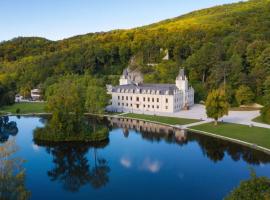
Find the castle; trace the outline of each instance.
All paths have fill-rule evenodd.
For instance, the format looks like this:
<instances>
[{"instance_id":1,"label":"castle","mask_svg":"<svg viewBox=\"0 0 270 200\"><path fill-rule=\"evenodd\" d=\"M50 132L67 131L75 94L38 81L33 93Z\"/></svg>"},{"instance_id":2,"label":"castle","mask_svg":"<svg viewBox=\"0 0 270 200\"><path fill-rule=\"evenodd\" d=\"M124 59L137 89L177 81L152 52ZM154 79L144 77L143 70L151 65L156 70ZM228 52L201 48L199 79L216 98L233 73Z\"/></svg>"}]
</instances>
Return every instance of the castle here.
<instances>
[{"instance_id":1,"label":"castle","mask_svg":"<svg viewBox=\"0 0 270 200\"><path fill-rule=\"evenodd\" d=\"M135 70L130 70L129 68L124 70L122 75L119 81L120 85L111 88L112 100L111 99L112 104L108 110L116 112L149 113L157 114L160 113L174 113L184 109L188 109L190 106L194 105L194 89L189 86L187 77L186 77L184 69L180 69L178 76L176 78L175 84L144 84L142 75L139 71Z\"/></svg>"}]
</instances>

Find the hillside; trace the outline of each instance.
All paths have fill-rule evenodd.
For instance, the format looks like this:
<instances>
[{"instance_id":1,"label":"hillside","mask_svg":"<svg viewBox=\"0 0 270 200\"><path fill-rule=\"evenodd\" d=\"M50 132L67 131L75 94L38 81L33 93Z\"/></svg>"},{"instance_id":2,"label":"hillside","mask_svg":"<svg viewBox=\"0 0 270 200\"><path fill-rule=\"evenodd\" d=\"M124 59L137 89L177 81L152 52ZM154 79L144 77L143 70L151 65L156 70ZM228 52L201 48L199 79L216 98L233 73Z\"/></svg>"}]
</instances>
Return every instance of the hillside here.
<instances>
[{"instance_id":1,"label":"hillside","mask_svg":"<svg viewBox=\"0 0 270 200\"><path fill-rule=\"evenodd\" d=\"M16 38L10 41L0 43L0 81L4 91L14 90L19 91L40 85L45 89L62 75L71 73L82 74L86 73L101 77L107 82L116 83L117 77L127 65L131 57L135 56L139 66L144 73L146 82L173 82L180 66L184 66L188 73L191 83L195 87L197 100L204 99L208 90L218 87L223 84L225 78L227 86L230 90L229 98L231 103L235 103L234 92L242 85L248 86L256 96L256 101L261 102L264 94L264 82L270 73L270 0L251 0L251 1L219 6L190 13L185 15L146 26L127 30L116 30L108 32L92 33L54 42L41 38ZM162 61L163 52L159 49L169 49L170 61ZM161 63L154 67L147 66L147 63Z\"/></svg>"}]
</instances>

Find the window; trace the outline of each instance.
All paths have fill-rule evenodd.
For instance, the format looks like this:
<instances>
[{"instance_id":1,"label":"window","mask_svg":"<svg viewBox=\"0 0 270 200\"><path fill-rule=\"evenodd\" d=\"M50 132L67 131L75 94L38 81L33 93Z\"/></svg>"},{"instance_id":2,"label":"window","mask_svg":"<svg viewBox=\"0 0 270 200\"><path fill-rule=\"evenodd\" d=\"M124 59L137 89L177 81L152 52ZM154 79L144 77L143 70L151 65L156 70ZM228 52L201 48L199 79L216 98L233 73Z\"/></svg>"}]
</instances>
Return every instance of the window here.
<instances>
[{"instance_id":1,"label":"window","mask_svg":"<svg viewBox=\"0 0 270 200\"><path fill-rule=\"evenodd\" d=\"M139 97L137 97L136 100L139 101Z\"/></svg>"},{"instance_id":2,"label":"window","mask_svg":"<svg viewBox=\"0 0 270 200\"><path fill-rule=\"evenodd\" d=\"M148 108L150 108L150 105L148 105Z\"/></svg>"},{"instance_id":3,"label":"window","mask_svg":"<svg viewBox=\"0 0 270 200\"><path fill-rule=\"evenodd\" d=\"M150 98L148 98L148 102L150 102Z\"/></svg>"},{"instance_id":4,"label":"window","mask_svg":"<svg viewBox=\"0 0 270 200\"><path fill-rule=\"evenodd\" d=\"M145 108L145 105L142 106Z\"/></svg>"},{"instance_id":5,"label":"window","mask_svg":"<svg viewBox=\"0 0 270 200\"><path fill-rule=\"evenodd\" d=\"M154 105L152 105L153 110L154 109Z\"/></svg>"},{"instance_id":6,"label":"window","mask_svg":"<svg viewBox=\"0 0 270 200\"><path fill-rule=\"evenodd\" d=\"M168 107L168 106L166 106L165 108L167 111Z\"/></svg>"},{"instance_id":7,"label":"window","mask_svg":"<svg viewBox=\"0 0 270 200\"><path fill-rule=\"evenodd\" d=\"M124 103L122 103L122 106L124 106Z\"/></svg>"},{"instance_id":8,"label":"window","mask_svg":"<svg viewBox=\"0 0 270 200\"><path fill-rule=\"evenodd\" d=\"M118 103L118 106L120 106L120 103Z\"/></svg>"},{"instance_id":9,"label":"window","mask_svg":"<svg viewBox=\"0 0 270 200\"><path fill-rule=\"evenodd\" d=\"M118 100L120 100L120 96L118 96Z\"/></svg>"},{"instance_id":10,"label":"window","mask_svg":"<svg viewBox=\"0 0 270 200\"><path fill-rule=\"evenodd\" d=\"M157 98L157 102L159 102L159 98Z\"/></svg>"},{"instance_id":11,"label":"window","mask_svg":"<svg viewBox=\"0 0 270 200\"><path fill-rule=\"evenodd\" d=\"M166 103L168 103L168 98L166 98Z\"/></svg>"},{"instance_id":12,"label":"window","mask_svg":"<svg viewBox=\"0 0 270 200\"><path fill-rule=\"evenodd\" d=\"M130 107L132 107L132 104L130 104Z\"/></svg>"},{"instance_id":13,"label":"window","mask_svg":"<svg viewBox=\"0 0 270 200\"><path fill-rule=\"evenodd\" d=\"M159 106L157 104L157 109L159 109Z\"/></svg>"},{"instance_id":14,"label":"window","mask_svg":"<svg viewBox=\"0 0 270 200\"><path fill-rule=\"evenodd\" d=\"M152 98L152 102L154 102L154 98Z\"/></svg>"},{"instance_id":15,"label":"window","mask_svg":"<svg viewBox=\"0 0 270 200\"><path fill-rule=\"evenodd\" d=\"M137 104L136 107L139 108L139 104Z\"/></svg>"},{"instance_id":16,"label":"window","mask_svg":"<svg viewBox=\"0 0 270 200\"><path fill-rule=\"evenodd\" d=\"M128 96L126 96L126 100L128 100Z\"/></svg>"},{"instance_id":17,"label":"window","mask_svg":"<svg viewBox=\"0 0 270 200\"><path fill-rule=\"evenodd\" d=\"M122 96L122 100L124 100L124 96Z\"/></svg>"},{"instance_id":18,"label":"window","mask_svg":"<svg viewBox=\"0 0 270 200\"><path fill-rule=\"evenodd\" d=\"M128 107L128 103L127 102L126 107Z\"/></svg>"},{"instance_id":19,"label":"window","mask_svg":"<svg viewBox=\"0 0 270 200\"><path fill-rule=\"evenodd\" d=\"M132 97L130 97L131 102L132 101Z\"/></svg>"},{"instance_id":20,"label":"window","mask_svg":"<svg viewBox=\"0 0 270 200\"><path fill-rule=\"evenodd\" d=\"M145 97L143 97L143 101L145 102Z\"/></svg>"}]
</instances>

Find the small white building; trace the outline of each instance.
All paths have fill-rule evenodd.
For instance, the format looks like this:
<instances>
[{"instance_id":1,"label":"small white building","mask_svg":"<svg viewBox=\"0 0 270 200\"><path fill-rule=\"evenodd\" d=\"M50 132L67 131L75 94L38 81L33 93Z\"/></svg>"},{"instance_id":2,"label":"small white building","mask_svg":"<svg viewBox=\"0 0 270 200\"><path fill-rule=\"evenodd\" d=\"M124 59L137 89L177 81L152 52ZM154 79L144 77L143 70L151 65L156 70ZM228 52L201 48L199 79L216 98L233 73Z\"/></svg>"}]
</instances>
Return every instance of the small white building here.
<instances>
[{"instance_id":1,"label":"small white building","mask_svg":"<svg viewBox=\"0 0 270 200\"><path fill-rule=\"evenodd\" d=\"M188 85L188 80L185 74L184 69L181 69L176 79L175 84L143 84L143 78L140 72L136 71L130 71L129 69L125 69L122 76L120 78L120 85L112 88L111 92L112 96L112 100L111 101L112 105L108 107L108 111L121 112L138 112L143 113L147 112L160 113L172 113L177 112L183 109L187 109L194 104L194 89Z\"/></svg>"},{"instance_id":2,"label":"small white building","mask_svg":"<svg viewBox=\"0 0 270 200\"><path fill-rule=\"evenodd\" d=\"M41 90L39 89L32 89L31 92L31 99L34 101L40 101L42 99Z\"/></svg>"},{"instance_id":3,"label":"small white building","mask_svg":"<svg viewBox=\"0 0 270 200\"><path fill-rule=\"evenodd\" d=\"M18 94L16 95L15 96L15 102L18 102L16 103L23 101L23 99L24 99L22 95Z\"/></svg>"}]
</instances>

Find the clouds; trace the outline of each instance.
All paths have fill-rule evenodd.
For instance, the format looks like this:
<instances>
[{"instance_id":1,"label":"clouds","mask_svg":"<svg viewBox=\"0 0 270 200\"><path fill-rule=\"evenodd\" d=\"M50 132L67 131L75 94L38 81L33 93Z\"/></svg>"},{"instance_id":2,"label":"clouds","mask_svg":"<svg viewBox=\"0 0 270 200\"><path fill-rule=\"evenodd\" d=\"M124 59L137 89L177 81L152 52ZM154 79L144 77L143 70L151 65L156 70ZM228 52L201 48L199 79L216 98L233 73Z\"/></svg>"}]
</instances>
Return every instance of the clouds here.
<instances>
[{"instance_id":1,"label":"clouds","mask_svg":"<svg viewBox=\"0 0 270 200\"><path fill-rule=\"evenodd\" d=\"M126 168L130 168L132 164L131 160L128 158L122 157L120 160L121 165Z\"/></svg>"},{"instance_id":2,"label":"clouds","mask_svg":"<svg viewBox=\"0 0 270 200\"><path fill-rule=\"evenodd\" d=\"M156 173L160 171L161 167L161 162L157 160L152 160L149 158L145 158L143 162L140 167L141 170L144 170L152 173Z\"/></svg>"},{"instance_id":3,"label":"clouds","mask_svg":"<svg viewBox=\"0 0 270 200\"><path fill-rule=\"evenodd\" d=\"M128 169L133 168L138 169L136 170L146 171L152 173L157 173L161 170L162 164L159 160L149 158L149 157L144 158L144 159L136 164L134 164L130 158L126 156L124 156L120 158L120 163L123 167Z\"/></svg>"}]
</instances>

